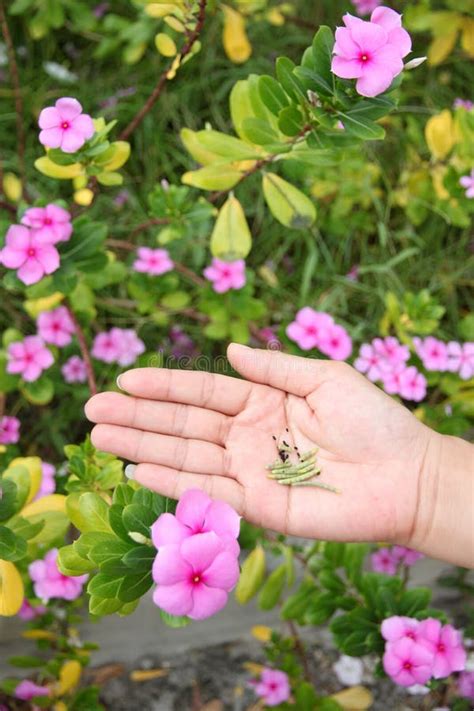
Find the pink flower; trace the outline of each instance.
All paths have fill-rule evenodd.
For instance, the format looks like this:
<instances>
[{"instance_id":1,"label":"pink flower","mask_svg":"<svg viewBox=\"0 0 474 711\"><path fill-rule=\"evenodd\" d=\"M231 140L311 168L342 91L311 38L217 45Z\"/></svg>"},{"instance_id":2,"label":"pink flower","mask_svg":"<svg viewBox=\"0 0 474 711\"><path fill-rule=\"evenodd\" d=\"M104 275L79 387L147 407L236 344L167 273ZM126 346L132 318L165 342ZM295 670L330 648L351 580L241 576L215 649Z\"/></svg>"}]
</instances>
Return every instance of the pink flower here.
<instances>
[{"instance_id":1,"label":"pink flower","mask_svg":"<svg viewBox=\"0 0 474 711\"><path fill-rule=\"evenodd\" d=\"M286 333L289 339L297 343L300 349L305 350L309 350L318 347L328 330L334 325L334 321L330 315L326 313L316 311L310 307L304 307L297 312L294 322L290 323L286 329Z\"/></svg>"},{"instance_id":2,"label":"pink flower","mask_svg":"<svg viewBox=\"0 0 474 711\"><path fill-rule=\"evenodd\" d=\"M48 368L53 364L54 360L53 356L39 336L26 336L24 340L11 343L8 347L7 352L8 361L6 369L8 373L15 374L21 374L24 381L31 382L36 381L44 370Z\"/></svg>"},{"instance_id":3,"label":"pink flower","mask_svg":"<svg viewBox=\"0 0 474 711\"><path fill-rule=\"evenodd\" d=\"M133 267L136 271L149 274L155 276L163 274L173 269L174 265L167 250L163 249L153 249L146 247L139 247L137 250L137 258L133 264Z\"/></svg>"},{"instance_id":4,"label":"pink flower","mask_svg":"<svg viewBox=\"0 0 474 711\"><path fill-rule=\"evenodd\" d=\"M365 15L371 12L382 3L382 0L351 0L356 10L359 15Z\"/></svg>"},{"instance_id":5,"label":"pink flower","mask_svg":"<svg viewBox=\"0 0 474 711\"><path fill-rule=\"evenodd\" d=\"M381 626L381 633L383 638L388 642L396 642L402 639L411 639L412 641L419 642L420 638L419 629L419 621L415 619L403 616L393 616L384 620Z\"/></svg>"},{"instance_id":6,"label":"pink flower","mask_svg":"<svg viewBox=\"0 0 474 711\"><path fill-rule=\"evenodd\" d=\"M321 352L335 360L345 360L352 354L352 340L344 327L337 324L331 324L321 335L318 347Z\"/></svg>"},{"instance_id":7,"label":"pink flower","mask_svg":"<svg viewBox=\"0 0 474 711\"><path fill-rule=\"evenodd\" d=\"M392 554L396 559L400 563L407 566L411 566L415 564L420 559L425 558L423 554L403 546L396 545L392 547Z\"/></svg>"},{"instance_id":8,"label":"pink flower","mask_svg":"<svg viewBox=\"0 0 474 711\"><path fill-rule=\"evenodd\" d=\"M459 181L460 185L466 189L466 197L471 199L474 198L474 168L470 174L465 176L461 177Z\"/></svg>"},{"instance_id":9,"label":"pink flower","mask_svg":"<svg viewBox=\"0 0 474 711\"><path fill-rule=\"evenodd\" d=\"M460 674L458 681L458 691L461 696L470 700L474 701L474 671L465 671Z\"/></svg>"},{"instance_id":10,"label":"pink flower","mask_svg":"<svg viewBox=\"0 0 474 711\"><path fill-rule=\"evenodd\" d=\"M422 401L425 398L427 390L427 382L425 376L417 370L415 366L409 366L400 373L399 380L400 386L399 393L403 399L418 402Z\"/></svg>"},{"instance_id":11,"label":"pink flower","mask_svg":"<svg viewBox=\"0 0 474 711\"><path fill-rule=\"evenodd\" d=\"M467 342L463 345L457 342L451 341L447 345L449 358L448 363L448 370L451 372L457 372L462 380L467 380L474 376L474 342Z\"/></svg>"},{"instance_id":12,"label":"pink flower","mask_svg":"<svg viewBox=\"0 0 474 711\"><path fill-rule=\"evenodd\" d=\"M66 153L73 153L79 150L87 140L93 136L95 130L92 118L87 114L83 114L81 104L74 98L66 97L57 100L54 107L48 107L42 110L39 117L39 126L42 130L39 135L40 143L49 148L59 148Z\"/></svg>"},{"instance_id":13,"label":"pink flower","mask_svg":"<svg viewBox=\"0 0 474 711\"><path fill-rule=\"evenodd\" d=\"M276 706L290 699L291 691L288 674L280 670L276 670L269 668L264 668L258 681L251 682L251 685L254 689L256 694L263 699L264 704L269 707Z\"/></svg>"},{"instance_id":14,"label":"pink flower","mask_svg":"<svg viewBox=\"0 0 474 711\"><path fill-rule=\"evenodd\" d=\"M29 574L34 584L35 595L42 600L47 601L53 598L59 598L67 600L73 600L81 595L83 586L88 579L88 575L84 575L75 577L70 577L62 574L57 567L57 563L58 549L50 549L43 560L36 560L31 563L28 568Z\"/></svg>"},{"instance_id":15,"label":"pink flower","mask_svg":"<svg viewBox=\"0 0 474 711\"><path fill-rule=\"evenodd\" d=\"M385 392L392 395L400 393L401 383L401 376L405 369L403 365L396 367L392 371L382 372L382 379L383 385Z\"/></svg>"},{"instance_id":16,"label":"pink flower","mask_svg":"<svg viewBox=\"0 0 474 711\"><path fill-rule=\"evenodd\" d=\"M204 270L204 275L208 280L212 282L214 291L218 293L224 293L232 289L237 290L241 289L246 284L245 265L245 261L241 259L236 261L228 262L223 261L217 258L213 258L211 265Z\"/></svg>"},{"instance_id":17,"label":"pink flower","mask_svg":"<svg viewBox=\"0 0 474 711\"><path fill-rule=\"evenodd\" d=\"M426 369L430 371L446 371L448 368L448 349L445 343L431 336L429 336L424 339L416 338L413 339L416 351Z\"/></svg>"},{"instance_id":18,"label":"pink flower","mask_svg":"<svg viewBox=\"0 0 474 711\"><path fill-rule=\"evenodd\" d=\"M13 416L4 416L0 418L0 444L5 445L18 443L20 436L20 426L21 424L19 419Z\"/></svg>"},{"instance_id":19,"label":"pink flower","mask_svg":"<svg viewBox=\"0 0 474 711\"><path fill-rule=\"evenodd\" d=\"M38 207L28 208L21 219L21 223L31 229L37 242L54 244L58 242L69 240L73 229L71 222L71 216L68 211L52 203L42 207Z\"/></svg>"},{"instance_id":20,"label":"pink flower","mask_svg":"<svg viewBox=\"0 0 474 711\"><path fill-rule=\"evenodd\" d=\"M61 347L68 345L72 340L72 336L75 332L75 327L68 309L64 306L60 306L53 310L40 313L37 320L38 335L42 337L45 342Z\"/></svg>"},{"instance_id":21,"label":"pink flower","mask_svg":"<svg viewBox=\"0 0 474 711\"><path fill-rule=\"evenodd\" d=\"M42 478L40 488L36 495L34 500L38 500L44 496L54 493L56 487L55 474L56 470L54 466L47 462L41 462L42 474Z\"/></svg>"},{"instance_id":22,"label":"pink flower","mask_svg":"<svg viewBox=\"0 0 474 711\"><path fill-rule=\"evenodd\" d=\"M432 663L433 657L432 653L420 644L409 638L404 637L397 641L387 643L383 659L383 666L385 671L392 679L396 683L402 686L407 687L417 684L424 684L432 677Z\"/></svg>"},{"instance_id":23,"label":"pink flower","mask_svg":"<svg viewBox=\"0 0 474 711\"><path fill-rule=\"evenodd\" d=\"M432 676L436 679L444 678L448 676L453 672L463 671L465 668L467 655L462 643L461 634L452 625L448 624L443 625L439 620L433 618L429 618L420 622L419 629L421 640L421 644L430 652L433 657L432 668Z\"/></svg>"},{"instance_id":24,"label":"pink flower","mask_svg":"<svg viewBox=\"0 0 474 711\"><path fill-rule=\"evenodd\" d=\"M227 601L228 593L235 585L239 576L239 567L237 557L225 549L223 541L213 532L195 534L185 539L181 543L166 545L160 548L153 564L153 578L158 587L154 590L153 599L156 605L172 615L187 616L192 619L201 620L214 615L224 607Z\"/></svg>"},{"instance_id":25,"label":"pink flower","mask_svg":"<svg viewBox=\"0 0 474 711\"><path fill-rule=\"evenodd\" d=\"M387 7L377 7L372 14L369 23L347 13L343 18L345 27L337 29L332 68L333 73L344 79L357 79L356 89L362 96L373 97L387 90L395 78L403 69L403 58L411 51L411 40L409 34L401 27L401 15Z\"/></svg>"},{"instance_id":26,"label":"pink flower","mask_svg":"<svg viewBox=\"0 0 474 711\"><path fill-rule=\"evenodd\" d=\"M458 109L456 108L461 108L467 111L471 111L474 107L474 103L472 101L463 99L461 98L456 98L453 104L453 108Z\"/></svg>"},{"instance_id":27,"label":"pink flower","mask_svg":"<svg viewBox=\"0 0 474 711\"><path fill-rule=\"evenodd\" d=\"M381 379L380 364L382 359L380 355L376 350L373 345L366 343L361 345L358 358L354 362L354 366L360 373L365 373L368 379L373 382L377 380Z\"/></svg>"},{"instance_id":28,"label":"pink flower","mask_svg":"<svg viewBox=\"0 0 474 711\"><path fill-rule=\"evenodd\" d=\"M41 280L45 274L51 274L59 268L60 264L59 253L53 245L41 243L34 235L36 234L23 225L11 225L6 234L5 245L0 252L0 262L6 267L12 269L18 269L17 276L25 285L30 285Z\"/></svg>"},{"instance_id":29,"label":"pink flower","mask_svg":"<svg viewBox=\"0 0 474 711\"><path fill-rule=\"evenodd\" d=\"M389 548L382 548L370 555L372 570L379 573L383 573L389 575L396 575L398 563Z\"/></svg>"},{"instance_id":30,"label":"pink flower","mask_svg":"<svg viewBox=\"0 0 474 711\"><path fill-rule=\"evenodd\" d=\"M36 697L47 697L51 695L51 691L46 687L38 685L33 682L29 680L25 679L18 684L14 690L14 694L15 698L26 701L30 701Z\"/></svg>"},{"instance_id":31,"label":"pink flower","mask_svg":"<svg viewBox=\"0 0 474 711\"><path fill-rule=\"evenodd\" d=\"M114 327L108 332L104 332L99 334L95 337L91 353L97 359L107 363L117 363L123 366L128 366L135 362L136 358L145 351L145 345L138 337L135 331L131 329L122 329Z\"/></svg>"},{"instance_id":32,"label":"pink flower","mask_svg":"<svg viewBox=\"0 0 474 711\"><path fill-rule=\"evenodd\" d=\"M19 618L25 621L30 621L37 618L45 613L47 608L42 605L36 605L34 606L25 598L20 609L18 613L17 613Z\"/></svg>"},{"instance_id":33,"label":"pink flower","mask_svg":"<svg viewBox=\"0 0 474 711\"><path fill-rule=\"evenodd\" d=\"M75 355L69 358L64 364L61 369L64 380L68 383L73 383L77 382L82 383L87 381L87 370L84 361L79 356Z\"/></svg>"},{"instance_id":34,"label":"pink flower","mask_svg":"<svg viewBox=\"0 0 474 711\"><path fill-rule=\"evenodd\" d=\"M128 329L112 328L110 332L112 338L116 341L118 349L117 363L122 366L127 366L133 364L136 360L138 356L145 352L145 345L133 329Z\"/></svg>"},{"instance_id":35,"label":"pink flower","mask_svg":"<svg viewBox=\"0 0 474 711\"><path fill-rule=\"evenodd\" d=\"M151 528L152 539L157 550L164 546L179 544L191 536L197 534L212 532L216 534L223 542L225 549L238 556L240 549L237 541L240 527L240 518L230 505L222 501L214 501L205 493L196 489L190 489L183 494L177 506L175 515L168 513L162 514Z\"/></svg>"},{"instance_id":36,"label":"pink flower","mask_svg":"<svg viewBox=\"0 0 474 711\"><path fill-rule=\"evenodd\" d=\"M372 342L373 347L380 358L380 368L384 371L390 371L404 365L411 355L408 347L401 344L397 338L391 336L383 338L375 338Z\"/></svg>"}]
</instances>

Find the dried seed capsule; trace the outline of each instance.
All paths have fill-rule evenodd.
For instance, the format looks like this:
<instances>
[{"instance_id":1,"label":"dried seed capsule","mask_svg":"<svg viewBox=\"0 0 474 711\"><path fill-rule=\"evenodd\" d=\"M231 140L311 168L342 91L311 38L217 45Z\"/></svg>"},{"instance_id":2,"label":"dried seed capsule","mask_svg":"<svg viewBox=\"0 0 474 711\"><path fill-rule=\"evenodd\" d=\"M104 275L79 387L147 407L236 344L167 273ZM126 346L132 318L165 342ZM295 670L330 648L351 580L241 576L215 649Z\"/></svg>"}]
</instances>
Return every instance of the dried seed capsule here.
<instances>
[{"instance_id":1,"label":"dried seed capsule","mask_svg":"<svg viewBox=\"0 0 474 711\"><path fill-rule=\"evenodd\" d=\"M301 460L304 461L305 461L316 455L319 450L317 447L313 449L306 452L301 455Z\"/></svg>"},{"instance_id":2,"label":"dried seed capsule","mask_svg":"<svg viewBox=\"0 0 474 711\"><path fill-rule=\"evenodd\" d=\"M321 482L306 481L294 484L290 484L290 486L310 486L327 490L333 493L342 494L341 490L337 488Z\"/></svg>"}]
</instances>

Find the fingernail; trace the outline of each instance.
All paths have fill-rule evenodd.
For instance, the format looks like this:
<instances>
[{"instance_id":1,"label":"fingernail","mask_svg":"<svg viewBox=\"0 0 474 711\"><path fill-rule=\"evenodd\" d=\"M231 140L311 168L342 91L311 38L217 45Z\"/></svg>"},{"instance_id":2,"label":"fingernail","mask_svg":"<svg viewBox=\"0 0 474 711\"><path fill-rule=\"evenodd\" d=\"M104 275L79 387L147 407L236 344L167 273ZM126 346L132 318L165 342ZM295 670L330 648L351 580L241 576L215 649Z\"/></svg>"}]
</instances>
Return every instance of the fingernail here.
<instances>
[{"instance_id":1,"label":"fingernail","mask_svg":"<svg viewBox=\"0 0 474 711\"><path fill-rule=\"evenodd\" d=\"M116 384L119 389L122 390L124 389L121 384L120 382L122 375L118 375L116 379Z\"/></svg>"},{"instance_id":2,"label":"fingernail","mask_svg":"<svg viewBox=\"0 0 474 711\"><path fill-rule=\"evenodd\" d=\"M129 479L134 479L135 469L136 471L136 465L130 464L128 464L125 468L125 476Z\"/></svg>"}]
</instances>

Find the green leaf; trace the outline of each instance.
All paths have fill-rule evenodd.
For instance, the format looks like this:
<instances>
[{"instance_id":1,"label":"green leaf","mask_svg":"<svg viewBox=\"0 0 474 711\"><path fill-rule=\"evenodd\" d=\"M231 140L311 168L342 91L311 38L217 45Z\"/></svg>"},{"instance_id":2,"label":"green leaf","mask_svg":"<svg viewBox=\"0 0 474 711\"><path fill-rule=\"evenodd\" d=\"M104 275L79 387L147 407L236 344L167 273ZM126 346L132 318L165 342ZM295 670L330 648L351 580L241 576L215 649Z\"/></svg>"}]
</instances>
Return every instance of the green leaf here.
<instances>
[{"instance_id":1,"label":"green leaf","mask_svg":"<svg viewBox=\"0 0 474 711\"><path fill-rule=\"evenodd\" d=\"M298 621L302 619L312 599L316 592L316 587L310 579L304 580L299 589L296 593L286 598L281 609L280 615L283 620L290 620L294 619Z\"/></svg>"},{"instance_id":2,"label":"green leaf","mask_svg":"<svg viewBox=\"0 0 474 711\"><path fill-rule=\"evenodd\" d=\"M50 403L54 396L54 384L48 377L44 376L33 382L23 382L19 388L24 397L31 403L34 405L46 405Z\"/></svg>"},{"instance_id":3,"label":"green leaf","mask_svg":"<svg viewBox=\"0 0 474 711\"><path fill-rule=\"evenodd\" d=\"M254 147L235 137L213 130L204 130L196 133L195 135L203 147L211 151L224 159L235 161L247 160L261 157L260 153L256 151Z\"/></svg>"},{"instance_id":4,"label":"green leaf","mask_svg":"<svg viewBox=\"0 0 474 711\"><path fill-rule=\"evenodd\" d=\"M127 483L120 483L115 489L113 494L113 498L112 500L113 504L120 504L124 506L131 503L135 493L134 489Z\"/></svg>"},{"instance_id":5,"label":"green leaf","mask_svg":"<svg viewBox=\"0 0 474 711\"><path fill-rule=\"evenodd\" d=\"M135 575L130 575L124 578L118 591L118 598L123 602L130 602L142 597L149 589L153 583L153 579L150 572L146 572Z\"/></svg>"},{"instance_id":6,"label":"green leaf","mask_svg":"<svg viewBox=\"0 0 474 711\"><path fill-rule=\"evenodd\" d=\"M78 554L84 558L88 558L90 552L94 546L106 544L117 540L113 533L99 532L85 532L73 543L77 548Z\"/></svg>"},{"instance_id":7,"label":"green leaf","mask_svg":"<svg viewBox=\"0 0 474 711\"><path fill-rule=\"evenodd\" d=\"M302 115L297 106L292 105L282 110L279 115L278 124L280 131L287 136L293 137L298 135L303 128L304 120Z\"/></svg>"},{"instance_id":8,"label":"green leaf","mask_svg":"<svg viewBox=\"0 0 474 711\"><path fill-rule=\"evenodd\" d=\"M430 602L432 593L429 588L416 588L414 589L408 590L403 593L397 605L397 614L404 616L412 617L427 608Z\"/></svg>"},{"instance_id":9,"label":"green leaf","mask_svg":"<svg viewBox=\"0 0 474 711\"><path fill-rule=\"evenodd\" d=\"M241 131L245 139L255 144L264 146L278 142L279 138L278 134L266 120L252 117L244 119L241 126Z\"/></svg>"},{"instance_id":10,"label":"green leaf","mask_svg":"<svg viewBox=\"0 0 474 711\"><path fill-rule=\"evenodd\" d=\"M334 35L330 28L326 26L321 26L313 39L312 48L315 72L319 79L318 88L321 93L326 92L330 94L334 94L334 76L331 70L333 47L334 49Z\"/></svg>"},{"instance_id":11,"label":"green leaf","mask_svg":"<svg viewBox=\"0 0 474 711\"><path fill-rule=\"evenodd\" d=\"M97 566L101 566L105 563L111 560L120 560L128 553L133 550L134 547L132 543L127 543L124 541L117 539L99 543L93 546L90 550L88 556Z\"/></svg>"},{"instance_id":12,"label":"green leaf","mask_svg":"<svg viewBox=\"0 0 474 711\"><path fill-rule=\"evenodd\" d=\"M31 484L31 480L29 472L25 466L18 464L19 465L10 466L4 474L3 477L3 481L13 481L17 489L16 496L16 503L18 510L23 508L29 496Z\"/></svg>"},{"instance_id":13,"label":"green leaf","mask_svg":"<svg viewBox=\"0 0 474 711\"><path fill-rule=\"evenodd\" d=\"M235 597L240 604L245 604L251 600L257 593L263 584L265 572L265 551L261 545L257 545L250 553L245 560L242 566L241 573L235 592Z\"/></svg>"},{"instance_id":14,"label":"green leaf","mask_svg":"<svg viewBox=\"0 0 474 711\"><path fill-rule=\"evenodd\" d=\"M107 574L100 573L92 577L87 586L87 591L90 595L94 595L101 598L116 598L119 589L123 581L123 578L110 578Z\"/></svg>"},{"instance_id":15,"label":"green leaf","mask_svg":"<svg viewBox=\"0 0 474 711\"><path fill-rule=\"evenodd\" d=\"M210 246L213 256L217 257L226 261L232 261L245 258L251 250L252 242L252 237L240 202L231 194L220 210L211 236Z\"/></svg>"},{"instance_id":16,"label":"green leaf","mask_svg":"<svg viewBox=\"0 0 474 711\"><path fill-rule=\"evenodd\" d=\"M287 574L287 568L285 562L272 571L272 572L265 582L259 593L258 602L260 609L265 610L270 610L274 608L278 602L285 586Z\"/></svg>"},{"instance_id":17,"label":"green leaf","mask_svg":"<svg viewBox=\"0 0 474 711\"><path fill-rule=\"evenodd\" d=\"M60 548L58 556L58 566L60 570L64 575L75 576L91 572L96 568L95 564L81 556L78 551L78 547L73 542L73 544Z\"/></svg>"},{"instance_id":18,"label":"green leaf","mask_svg":"<svg viewBox=\"0 0 474 711\"><path fill-rule=\"evenodd\" d=\"M131 503L142 505L154 511L157 517L166 511L166 498L155 492L149 490L144 487L141 487L134 492L133 498Z\"/></svg>"},{"instance_id":19,"label":"green leaf","mask_svg":"<svg viewBox=\"0 0 474 711\"><path fill-rule=\"evenodd\" d=\"M150 528L156 520L156 514L151 510L139 504L130 504L123 509L122 520L128 532L137 532L150 539Z\"/></svg>"},{"instance_id":20,"label":"green leaf","mask_svg":"<svg viewBox=\"0 0 474 711\"><path fill-rule=\"evenodd\" d=\"M289 106L289 101L287 96L277 81L273 77L266 75L258 77L258 90L262 101L268 110L272 112L276 116L278 116L281 110Z\"/></svg>"},{"instance_id":21,"label":"green leaf","mask_svg":"<svg viewBox=\"0 0 474 711\"><path fill-rule=\"evenodd\" d=\"M276 61L276 72L277 78L285 91L294 101L298 102L302 99L306 101L306 93L304 87L299 79L294 74L295 65L288 57L279 57Z\"/></svg>"},{"instance_id":22,"label":"green leaf","mask_svg":"<svg viewBox=\"0 0 474 711\"><path fill-rule=\"evenodd\" d=\"M243 173L237 170L227 163L218 163L193 171L189 171L182 176L182 183L205 190L229 190L239 182L242 177Z\"/></svg>"},{"instance_id":23,"label":"green leaf","mask_svg":"<svg viewBox=\"0 0 474 711\"><path fill-rule=\"evenodd\" d=\"M17 502L17 487L14 482L4 477L0 479L0 521L5 521L15 514L20 508Z\"/></svg>"},{"instance_id":24,"label":"green leaf","mask_svg":"<svg viewBox=\"0 0 474 711\"><path fill-rule=\"evenodd\" d=\"M98 596L92 595L89 601L89 611L92 615L99 616L110 614L117 612L121 608L123 604L120 600L116 599L110 599L102 598Z\"/></svg>"},{"instance_id":25,"label":"green leaf","mask_svg":"<svg viewBox=\"0 0 474 711\"><path fill-rule=\"evenodd\" d=\"M163 610L160 610L160 616L163 622L168 626L172 628L181 628L187 626L191 622L190 618L182 616L175 616L171 615Z\"/></svg>"},{"instance_id":26,"label":"green leaf","mask_svg":"<svg viewBox=\"0 0 474 711\"><path fill-rule=\"evenodd\" d=\"M313 224L316 218L316 209L312 201L297 188L274 173L265 173L263 177L263 190L266 202L273 216L282 224L293 229L307 229Z\"/></svg>"},{"instance_id":27,"label":"green leaf","mask_svg":"<svg viewBox=\"0 0 474 711\"><path fill-rule=\"evenodd\" d=\"M126 542L130 543L131 541L122 519L122 516L124 507L119 504L112 504L109 509L109 523L114 533L121 539Z\"/></svg>"},{"instance_id":28,"label":"green leaf","mask_svg":"<svg viewBox=\"0 0 474 711\"><path fill-rule=\"evenodd\" d=\"M8 523L9 528L20 537L26 540L29 540L37 536L45 525L44 520L41 520L33 524L28 520L18 515L10 519Z\"/></svg>"},{"instance_id":29,"label":"green leaf","mask_svg":"<svg viewBox=\"0 0 474 711\"><path fill-rule=\"evenodd\" d=\"M141 545L135 547L124 555L123 561L128 567L132 568L135 573L142 572L150 572L157 553L156 549L150 546Z\"/></svg>"},{"instance_id":30,"label":"green leaf","mask_svg":"<svg viewBox=\"0 0 474 711\"><path fill-rule=\"evenodd\" d=\"M17 535L8 528L0 525L0 559L11 561L17 561L26 555L27 545L25 540Z\"/></svg>"},{"instance_id":31,"label":"green leaf","mask_svg":"<svg viewBox=\"0 0 474 711\"><path fill-rule=\"evenodd\" d=\"M337 116L344 125L346 134L355 136L364 140L380 140L384 138L385 134L383 127L364 117L359 115L358 113L352 114L349 112L338 112Z\"/></svg>"},{"instance_id":32,"label":"green leaf","mask_svg":"<svg viewBox=\"0 0 474 711\"><path fill-rule=\"evenodd\" d=\"M97 494L92 492L81 494L78 503L80 513L82 517L82 532L103 532L110 533L111 529L108 517L108 512L109 508L103 498Z\"/></svg>"}]
</instances>

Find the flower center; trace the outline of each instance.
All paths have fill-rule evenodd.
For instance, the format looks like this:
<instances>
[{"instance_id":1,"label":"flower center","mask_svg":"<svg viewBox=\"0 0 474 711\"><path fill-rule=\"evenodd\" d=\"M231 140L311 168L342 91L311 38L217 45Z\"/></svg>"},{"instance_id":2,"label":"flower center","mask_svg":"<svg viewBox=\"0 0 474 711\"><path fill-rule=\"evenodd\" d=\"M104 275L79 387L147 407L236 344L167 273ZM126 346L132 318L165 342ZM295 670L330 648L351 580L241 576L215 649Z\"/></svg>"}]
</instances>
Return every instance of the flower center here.
<instances>
[{"instance_id":1,"label":"flower center","mask_svg":"<svg viewBox=\"0 0 474 711\"><path fill-rule=\"evenodd\" d=\"M408 671L412 669L412 663L410 661L407 661L403 664L403 668Z\"/></svg>"},{"instance_id":2,"label":"flower center","mask_svg":"<svg viewBox=\"0 0 474 711\"><path fill-rule=\"evenodd\" d=\"M44 225L51 225L52 223L52 219L48 217L47 216L44 220Z\"/></svg>"},{"instance_id":3,"label":"flower center","mask_svg":"<svg viewBox=\"0 0 474 711\"><path fill-rule=\"evenodd\" d=\"M413 639L415 639L415 635L414 635L413 631L408 631L406 634L407 637Z\"/></svg>"},{"instance_id":4,"label":"flower center","mask_svg":"<svg viewBox=\"0 0 474 711\"><path fill-rule=\"evenodd\" d=\"M30 247L27 252L27 255L30 257L34 257L36 256L36 252L35 248L31 247Z\"/></svg>"},{"instance_id":5,"label":"flower center","mask_svg":"<svg viewBox=\"0 0 474 711\"><path fill-rule=\"evenodd\" d=\"M197 574L193 576L192 581L195 585L196 584L200 582L201 582L201 576L198 574Z\"/></svg>"},{"instance_id":6,"label":"flower center","mask_svg":"<svg viewBox=\"0 0 474 711\"><path fill-rule=\"evenodd\" d=\"M360 60L363 62L367 62L369 59L369 55L366 53L364 53L360 55Z\"/></svg>"},{"instance_id":7,"label":"flower center","mask_svg":"<svg viewBox=\"0 0 474 711\"><path fill-rule=\"evenodd\" d=\"M70 128L70 123L67 121L63 121L61 125L61 128L64 130L66 130Z\"/></svg>"},{"instance_id":8,"label":"flower center","mask_svg":"<svg viewBox=\"0 0 474 711\"><path fill-rule=\"evenodd\" d=\"M331 345L336 348L337 347L339 346L339 340L335 338L331 339Z\"/></svg>"},{"instance_id":9,"label":"flower center","mask_svg":"<svg viewBox=\"0 0 474 711\"><path fill-rule=\"evenodd\" d=\"M443 643L439 643L437 648L439 652L443 653L444 652L446 651L445 645Z\"/></svg>"}]
</instances>

